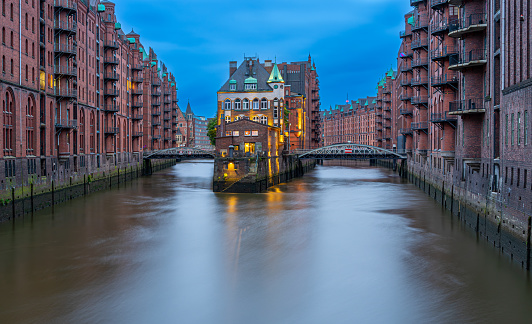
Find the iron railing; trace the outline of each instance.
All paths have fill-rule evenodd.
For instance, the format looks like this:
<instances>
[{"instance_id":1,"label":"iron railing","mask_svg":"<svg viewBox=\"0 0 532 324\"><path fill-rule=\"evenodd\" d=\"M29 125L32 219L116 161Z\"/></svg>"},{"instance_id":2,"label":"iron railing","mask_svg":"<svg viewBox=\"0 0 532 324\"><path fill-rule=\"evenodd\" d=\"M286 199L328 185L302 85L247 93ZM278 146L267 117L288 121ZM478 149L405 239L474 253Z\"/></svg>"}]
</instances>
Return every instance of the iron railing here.
<instances>
[{"instance_id":1,"label":"iron railing","mask_svg":"<svg viewBox=\"0 0 532 324\"><path fill-rule=\"evenodd\" d=\"M485 107L484 106L484 99L482 98L469 98L471 99L460 100L454 101L449 103L449 112L484 112Z\"/></svg>"}]
</instances>

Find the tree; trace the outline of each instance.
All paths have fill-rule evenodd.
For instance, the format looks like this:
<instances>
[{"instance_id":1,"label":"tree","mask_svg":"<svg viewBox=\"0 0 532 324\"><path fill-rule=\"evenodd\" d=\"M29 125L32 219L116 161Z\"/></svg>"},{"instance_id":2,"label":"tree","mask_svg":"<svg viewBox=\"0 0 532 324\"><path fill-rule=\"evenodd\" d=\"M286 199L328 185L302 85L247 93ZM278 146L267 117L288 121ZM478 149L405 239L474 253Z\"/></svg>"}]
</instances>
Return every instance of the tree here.
<instances>
[{"instance_id":1,"label":"tree","mask_svg":"<svg viewBox=\"0 0 532 324\"><path fill-rule=\"evenodd\" d=\"M217 118L215 117L209 120L207 127L207 134L210 139L211 145L215 145L216 131L217 122Z\"/></svg>"}]
</instances>

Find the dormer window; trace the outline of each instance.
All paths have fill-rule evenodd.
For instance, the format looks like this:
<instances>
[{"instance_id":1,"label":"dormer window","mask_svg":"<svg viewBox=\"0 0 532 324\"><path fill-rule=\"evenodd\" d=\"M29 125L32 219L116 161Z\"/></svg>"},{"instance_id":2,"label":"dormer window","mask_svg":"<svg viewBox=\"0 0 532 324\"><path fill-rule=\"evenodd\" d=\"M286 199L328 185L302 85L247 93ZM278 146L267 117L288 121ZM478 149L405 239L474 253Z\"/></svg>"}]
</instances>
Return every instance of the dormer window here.
<instances>
[{"instance_id":1,"label":"dormer window","mask_svg":"<svg viewBox=\"0 0 532 324\"><path fill-rule=\"evenodd\" d=\"M244 81L245 85L245 90L257 90L257 79L252 77L249 77Z\"/></svg>"},{"instance_id":2,"label":"dormer window","mask_svg":"<svg viewBox=\"0 0 532 324\"><path fill-rule=\"evenodd\" d=\"M237 84L236 80L232 79L229 81L230 91L236 91L236 84Z\"/></svg>"},{"instance_id":3,"label":"dormer window","mask_svg":"<svg viewBox=\"0 0 532 324\"><path fill-rule=\"evenodd\" d=\"M246 84L245 86L245 90L256 90L257 88L257 84Z\"/></svg>"}]
</instances>

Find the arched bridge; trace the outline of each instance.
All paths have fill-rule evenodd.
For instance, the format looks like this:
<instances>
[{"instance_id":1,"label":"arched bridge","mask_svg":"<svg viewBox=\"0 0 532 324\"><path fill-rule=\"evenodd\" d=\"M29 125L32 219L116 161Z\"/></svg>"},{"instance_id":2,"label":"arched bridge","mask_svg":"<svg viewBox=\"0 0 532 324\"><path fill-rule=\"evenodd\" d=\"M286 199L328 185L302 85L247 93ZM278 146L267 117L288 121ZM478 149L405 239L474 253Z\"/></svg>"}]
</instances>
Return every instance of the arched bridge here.
<instances>
[{"instance_id":1,"label":"arched bridge","mask_svg":"<svg viewBox=\"0 0 532 324\"><path fill-rule=\"evenodd\" d=\"M216 154L212 151L201 150L197 148L179 147L177 148L173 148L151 152L144 156L145 159L214 159Z\"/></svg>"},{"instance_id":2,"label":"arched bridge","mask_svg":"<svg viewBox=\"0 0 532 324\"><path fill-rule=\"evenodd\" d=\"M347 144L336 144L312 150L302 151L296 151L300 159L310 159L333 160L359 160L382 159L406 159L406 155L385 149L368 145L345 143Z\"/></svg>"}]
</instances>

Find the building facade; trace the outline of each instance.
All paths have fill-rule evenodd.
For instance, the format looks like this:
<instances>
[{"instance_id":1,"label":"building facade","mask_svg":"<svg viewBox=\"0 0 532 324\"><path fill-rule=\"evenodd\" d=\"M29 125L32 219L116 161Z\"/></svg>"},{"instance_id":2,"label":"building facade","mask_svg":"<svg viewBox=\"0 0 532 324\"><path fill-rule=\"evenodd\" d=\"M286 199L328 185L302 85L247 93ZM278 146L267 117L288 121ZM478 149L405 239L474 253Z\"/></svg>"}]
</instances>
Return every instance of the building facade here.
<instances>
[{"instance_id":1,"label":"building facade","mask_svg":"<svg viewBox=\"0 0 532 324\"><path fill-rule=\"evenodd\" d=\"M3 149L0 153L0 187L4 189L30 183L48 183L54 180L63 181L71 177L123 167L142 161L142 152L177 146L178 122L177 89L175 77L157 58L152 48L147 49L141 44L139 35L133 32L125 34L115 16L115 4L109 1L81 0L33 0L23 1L3 0L0 18L2 29L0 92L3 114L3 135L0 140Z\"/></svg>"}]
</instances>

